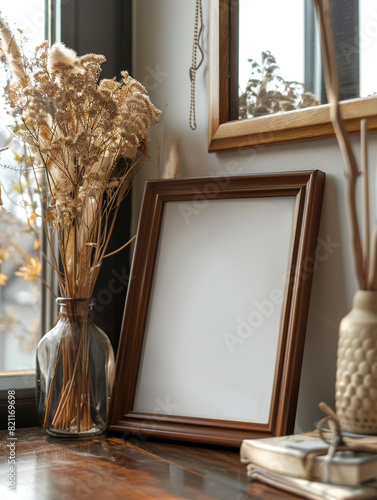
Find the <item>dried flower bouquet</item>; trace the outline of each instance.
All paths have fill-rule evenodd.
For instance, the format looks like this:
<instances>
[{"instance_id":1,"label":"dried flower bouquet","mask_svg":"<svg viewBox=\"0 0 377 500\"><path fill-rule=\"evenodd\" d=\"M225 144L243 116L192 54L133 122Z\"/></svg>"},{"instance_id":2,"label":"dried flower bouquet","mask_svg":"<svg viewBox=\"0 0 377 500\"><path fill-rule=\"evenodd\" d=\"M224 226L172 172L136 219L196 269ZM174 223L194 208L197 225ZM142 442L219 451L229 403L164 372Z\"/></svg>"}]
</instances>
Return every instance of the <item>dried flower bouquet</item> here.
<instances>
[{"instance_id":1,"label":"dried flower bouquet","mask_svg":"<svg viewBox=\"0 0 377 500\"><path fill-rule=\"evenodd\" d=\"M13 130L29 147L30 155L25 164L36 173L44 170L44 182L38 184L44 214L43 221L51 256L49 261L57 275L61 297L77 299L90 298L103 260L108 257L107 248L121 202L129 192L140 159L145 152L150 127L157 122L159 112L152 104L143 86L124 71L120 83L114 79L99 79L102 64L106 60L102 55L90 54L78 57L75 52L58 43L50 47L46 41L36 48L33 57L27 58L4 20L0 19L0 56L11 76L5 90L10 113L19 125ZM90 398L91 388L82 385L91 378L86 371L75 384L65 375L63 411L55 416L54 426L64 428L74 422L87 428L91 426L90 416L85 413L86 398ZM84 358L88 355L88 340L83 338L75 359L68 359L70 350L59 354L67 357L65 365L70 367L70 374L76 373L75 364L89 365L80 362L78 352ZM58 249L56 253L54 242L56 237Z\"/></svg>"}]
</instances>

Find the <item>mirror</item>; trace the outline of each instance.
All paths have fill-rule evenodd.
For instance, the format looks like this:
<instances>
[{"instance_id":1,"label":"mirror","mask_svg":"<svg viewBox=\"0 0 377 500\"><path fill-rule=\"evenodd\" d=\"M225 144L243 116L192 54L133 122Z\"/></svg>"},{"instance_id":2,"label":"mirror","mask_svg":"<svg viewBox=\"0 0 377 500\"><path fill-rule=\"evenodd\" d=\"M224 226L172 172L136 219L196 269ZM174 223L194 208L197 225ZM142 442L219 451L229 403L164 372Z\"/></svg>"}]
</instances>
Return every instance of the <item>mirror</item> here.
<instances>
[{"instance_id":1,"label":"mirror","mask_svg":"<svg viewBox=\"0 0 377 500\"><path fill-rule=\"evenodd\" d=\"M327 105L320 58L320 46L312 0L216 0L212 0L211 7L210 125L209 152L332 136L333 132ZM332 0L332 14L337 53L340 94L343 114L350 132L358 132L359 120L364 117L368 118L369 129L377 129L377 120L375 114L376 85L373 74L374 56L377 52L377 8L373 0Z\"/></svg>"}]
</instances>

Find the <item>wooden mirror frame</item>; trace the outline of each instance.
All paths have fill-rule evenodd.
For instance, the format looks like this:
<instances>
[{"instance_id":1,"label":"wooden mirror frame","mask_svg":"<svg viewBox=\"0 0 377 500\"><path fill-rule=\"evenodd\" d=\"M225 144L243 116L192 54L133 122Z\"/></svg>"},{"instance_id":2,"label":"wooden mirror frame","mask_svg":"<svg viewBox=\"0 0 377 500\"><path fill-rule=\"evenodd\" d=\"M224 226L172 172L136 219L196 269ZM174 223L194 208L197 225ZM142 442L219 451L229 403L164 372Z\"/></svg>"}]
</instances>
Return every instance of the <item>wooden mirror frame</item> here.
<instances>
[{"instance_id":1,"label":"wooden mirror frame","mask_svg":"<svg viewBox=\"0 0 377 500\"><path fill-rule=\"evenodd\" d=\"M210 58L209 69L210 77L209 116L209 152L223 151L275 144L289 143L318 138L326 138L334 135L329 113L329 106L325 105L254 118L239 120L229 120L229 108L230 90L231 80L229 76L232 68L237 67L230 52L231 36L234 31L230 28L232 23L230 12L236 0L210 0ZM352 133L360 132L360 119L367 118L369 130L377 131L377 96L347 100L340 104L347 130Z\"/></svg>"},{"instance_id":2,"label":"wooden mirror frame","mask_svg":"<svg viewBox=\"0 0 377 500\"><path fill-rule=\"evenodd\" d=\"M146 183L117 359L115 381L109 413L109 431L138 435L142 439L151 436L238 447L243 439L293 433L313 271L315 267L315 254L325 176L324 172L314 171L260 175L181 179L150 181ZM269 374L273 384L265 423L208 418L155 411L134 411L138 382L142 374L147 336L152 327L149 312L152 308L151 297L156 286L158 251L166 218L166 208L172 207L172 202L192 203L196 207L219 201L241 201L243 214L246 207L244 203L267 199L268 203L290 197L293 201L289 214L291 233L287 235L287 255L283 263L284 273L281 310L278 315L273 374ZM237 384L241 374L227 372L226 394L233 394L232 384ZM277 260L282 248L277 245L262 250L267 259ZM176 342L169 342L163 349L179 371L172 345ZM243 222L241 234L255 242L257 233L247 226ZM174 243L177 234L174 230L169 249L173 248L173 260L181 255ZM253 248L246 245L246 261L253 262ZM201 249L192 244L191 252L195 263ZM174 283L178 283L185 290L189 288L175 273ZM213 343L210 351L205 353L205 359L213 359ZM210 245L214 244L206 231L202 233ZM276 273L268 263L266 267L276 280ZM213 226L223 232L223 227L220 220ZM173 339L184 334L173 329ZM154 333L161 345L159 330L155 328ZM250 264L254 281L256 277L254 264ZM171 303L165 296L165 285L163 299L171 309ZM216 246L208 255L215 255L220 247ZM230 264L234 262L234 256L226 254ZM218 304L211 294L207 294L208 300ZM214 308L208 303L203 311L210 311ZM212 405L204 398L205 403L212 412ZM185 321L178 319L178 330L181 323L185 327ZM257 347L253 344L246 347L252 351ZM201 276L196 279L197 284L204 282ZM193 333L184 339L196 339ZM200 348L204 350L202 341L200 335ZM258 217L265 217L263 209ZM173 210L180 210L176 203ZM187 226L182 223L184 234ZM266 335L264 326L261 335ZM156 352L152 350L154 362ZM248 392L246 401L251 400ZM245 300L252 301L248 295ZM225 366L219 362L223 371ZM178 379L174 378L175 386Z\"/></svg>"}]
</instances>

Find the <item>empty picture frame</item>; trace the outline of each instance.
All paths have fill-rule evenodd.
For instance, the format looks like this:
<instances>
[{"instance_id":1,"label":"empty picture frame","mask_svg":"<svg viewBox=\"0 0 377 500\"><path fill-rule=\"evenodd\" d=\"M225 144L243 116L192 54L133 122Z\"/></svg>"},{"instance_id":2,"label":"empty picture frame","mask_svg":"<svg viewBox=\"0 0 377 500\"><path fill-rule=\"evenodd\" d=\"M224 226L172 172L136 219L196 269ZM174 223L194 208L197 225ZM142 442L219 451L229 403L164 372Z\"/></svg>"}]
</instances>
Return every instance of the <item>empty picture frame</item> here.
<instances>
[{"instance_id":1,"label":"empty picture frame","mask_svg":"<svg viewBox=\"0 0 377 500\"><path fill-rule=\"evenodd\" d=\"M110 407L109 431L238 447L243 439L293 433L312 278L325 175L316 169L312 171L259 175L212 177L151 181L146 183L117 359L115 382Z\"/></svg>"}]
</instances>

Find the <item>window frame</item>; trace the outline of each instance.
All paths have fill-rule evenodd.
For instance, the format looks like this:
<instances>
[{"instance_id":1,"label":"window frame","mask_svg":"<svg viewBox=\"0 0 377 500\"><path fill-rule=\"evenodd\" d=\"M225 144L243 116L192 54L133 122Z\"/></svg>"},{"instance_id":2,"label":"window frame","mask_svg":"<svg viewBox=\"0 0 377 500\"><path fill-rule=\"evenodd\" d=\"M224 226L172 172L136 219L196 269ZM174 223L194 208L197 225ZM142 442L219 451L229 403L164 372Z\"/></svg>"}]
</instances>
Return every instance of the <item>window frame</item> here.
<instances>
[{"instance_id":1,"label":"window frame","mask_svg":"<svg viewBox=\"0 0 377 500\"><path fill-rule=\"evenodd\" d=\"M16 412L15 424L17 428L21 427L34 426L39 425L35 399L35 384L30 380L35 379L35 368L30 370L0 371L0 381L7 379L5 383L9 388L4 389L1 383L0 394L0 428L7 428L8 422L8 399L9 391L16 390L15 404ZM44 38L53 43L56 39L57 25L60 21L60 0L45 0L45 18ZM46 286L42 283L40 288L41 292L41 303L40 318L41 332L47 332L51 327L55 316L56 308L54 301L50 292ZM43 283L48 283L51 289L54 289L55 278L47 265L43 265L42 272ZM42 227L41 230L41 249L45 256L50 254L46 240Z\"/></svg>"}]
</instances>

